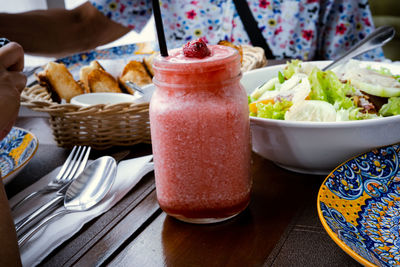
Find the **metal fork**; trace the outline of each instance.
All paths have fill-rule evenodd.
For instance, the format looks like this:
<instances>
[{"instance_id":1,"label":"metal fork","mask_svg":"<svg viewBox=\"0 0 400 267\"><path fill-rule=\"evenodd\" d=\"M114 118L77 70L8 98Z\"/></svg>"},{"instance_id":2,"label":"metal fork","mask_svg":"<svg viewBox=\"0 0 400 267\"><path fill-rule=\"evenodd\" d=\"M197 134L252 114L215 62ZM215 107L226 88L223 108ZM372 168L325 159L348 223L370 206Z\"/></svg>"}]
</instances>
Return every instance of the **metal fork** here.
<instances>
[{"instance_id":1,"label":"metal fork","mask_svg":"<svg viewBox=\"0 0 400 267\"><path fill-rule=\"evenodd\" d=\"M72 150L67 159L61 168L57 176L52 179L43 189L33 192L25 197L10 208L13 210L20 206L28 200L37 195L52 192L57 190L70 181L75 177L81 173L85 167L90 153L91 147L87 146L74 146Z\"/></svg>"}]
</instances>

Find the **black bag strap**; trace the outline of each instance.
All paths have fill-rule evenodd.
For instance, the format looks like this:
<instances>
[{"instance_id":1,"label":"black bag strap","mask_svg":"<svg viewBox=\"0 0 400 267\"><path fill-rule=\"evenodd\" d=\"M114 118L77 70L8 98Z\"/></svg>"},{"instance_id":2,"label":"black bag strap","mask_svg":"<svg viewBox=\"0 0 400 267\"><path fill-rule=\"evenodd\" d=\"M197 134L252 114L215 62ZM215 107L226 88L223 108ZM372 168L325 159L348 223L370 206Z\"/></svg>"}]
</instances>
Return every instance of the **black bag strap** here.
<instances>
[{"instance_id":1,"label":"black bag strap","mask_svg":"<svg viewBox=\"0 0 400 267\"><path fill-rule=\"evenodd\" d=\"M258 25L250 9L246 0L233 0L234 4L243 24L246 31L251 41L252 45L260 47L264 49L266 57L269 59L273 59L275 58L272 53L258 26Z\"/></svg>"}]
</instances>

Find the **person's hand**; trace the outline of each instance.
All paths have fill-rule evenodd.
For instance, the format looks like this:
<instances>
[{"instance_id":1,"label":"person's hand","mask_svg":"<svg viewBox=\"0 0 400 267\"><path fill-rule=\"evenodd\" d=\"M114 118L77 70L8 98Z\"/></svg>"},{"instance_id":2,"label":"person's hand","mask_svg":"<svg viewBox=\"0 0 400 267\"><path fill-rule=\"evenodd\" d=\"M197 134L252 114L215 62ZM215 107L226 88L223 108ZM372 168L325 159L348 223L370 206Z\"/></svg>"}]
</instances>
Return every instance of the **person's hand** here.
<instances>
[{"instance_id":1,"label":"person's hand","mask_svg":"<svg viewBox=\"0 0 400 267\"><path fill-rule=\"evenodd\" d=\"M17 117L20 105L20 95L26 84L26 76L21 73L24 66L24 52L22 47L18 43L12 42L0 48L0 140L4 138L10 131Z\"/></svg>"}]
</instances>

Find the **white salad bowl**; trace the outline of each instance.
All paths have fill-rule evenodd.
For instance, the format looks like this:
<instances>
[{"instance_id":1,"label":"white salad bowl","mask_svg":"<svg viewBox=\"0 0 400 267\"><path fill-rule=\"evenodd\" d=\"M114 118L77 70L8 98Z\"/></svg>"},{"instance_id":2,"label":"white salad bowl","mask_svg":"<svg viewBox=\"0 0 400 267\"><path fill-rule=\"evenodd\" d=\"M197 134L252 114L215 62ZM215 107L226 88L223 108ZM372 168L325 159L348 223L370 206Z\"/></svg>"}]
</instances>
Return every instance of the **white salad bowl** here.
<instances>
[{"instance_id":1,"label":"white salad bowl","mask_svg":"<svg viewBox=\"0 0 400 267\"><path fill-rule=\"evenodd\" d=\"M332 122L298 122L250 117L252 137L252 146L254 152L284 168L297 172L313 174L328 174L341 163L352 157L378 147L400 142L400 115L389 117L358 121ZM276 77L279 71L283 69L285 65L278 65L255 70L244 73L241 82L249 94L258 86L271 78ZM400 74L400 65L388 63L362 62L375 68L386 67L396 74ZM331 61L314 61L315 65L320 68L326 66Z\"/></svg>"}]
</instances>

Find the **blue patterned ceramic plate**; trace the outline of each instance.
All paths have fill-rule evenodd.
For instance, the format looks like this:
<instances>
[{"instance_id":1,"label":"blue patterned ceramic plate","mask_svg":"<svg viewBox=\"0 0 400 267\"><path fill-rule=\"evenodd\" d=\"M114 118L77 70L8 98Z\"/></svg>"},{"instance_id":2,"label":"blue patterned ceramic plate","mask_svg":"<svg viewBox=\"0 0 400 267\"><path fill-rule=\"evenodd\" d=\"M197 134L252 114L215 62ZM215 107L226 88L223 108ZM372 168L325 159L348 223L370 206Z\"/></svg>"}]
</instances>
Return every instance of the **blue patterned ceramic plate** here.
<instances>
[{"instance_id":1,"label":"blue patterned ceramic plate","mask_svg":"<svg viewBox=\"0 0 400 267\"><path fill-rule=\"evenodd\" d=\"M34 155L37 149L38 145L38 140L33 134L26 130L17 127L13 127L9 134L0 142L0 170L2 179L4 183L10 182L23 168L30 161Z\"/></svg>"},{"instance_id":2,"label":"blue patterned ceramic plate","mask_svg":"<svg viewBox=\"0 0 400 267\"><path fill-rule=\"evenodd\" d=\"M335 169L326 179L319 190L318 199L318 211L319 217L325 229L332 239L348 254L365 266L400 266L400 260L400 157L400 144L373 149L372 151L358 156L344 163Z\"/></svg>"},{"instance_id":3,"label":"blue patterned ceramic plate","mask_svg":"<svg viewBox=\"0 0 400 267\"><path fill-rule=\"evenodd\" d=\"M99 49L93 50L87 52L79 53L56 60L56 62L65 64L72 74L75 75L77 74L82 66L89 65L93 60L104 61L118 61L124 64L128 63L129 60L142 60L144 56L148 56L155 52L155 43L151 42L146 43L139 43L117 46L103 49ZM107 66L103 66L107 70L108 72Z\"/></svg>"}]
</instances>

